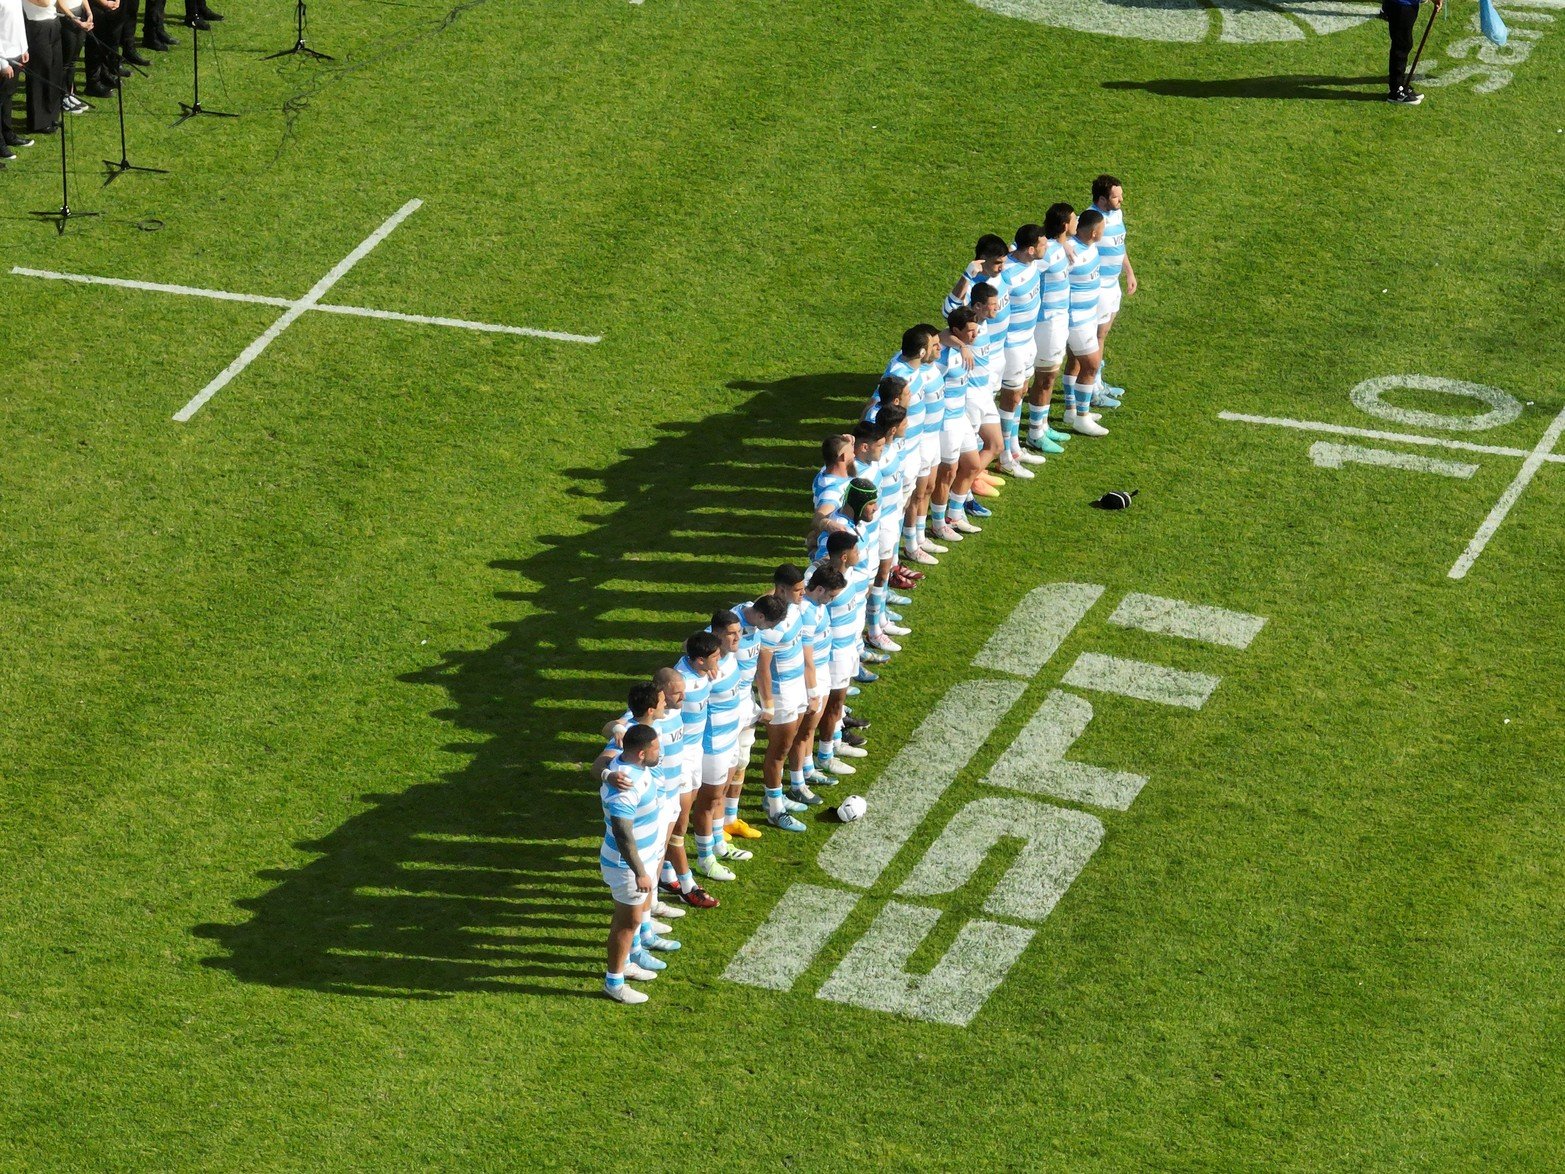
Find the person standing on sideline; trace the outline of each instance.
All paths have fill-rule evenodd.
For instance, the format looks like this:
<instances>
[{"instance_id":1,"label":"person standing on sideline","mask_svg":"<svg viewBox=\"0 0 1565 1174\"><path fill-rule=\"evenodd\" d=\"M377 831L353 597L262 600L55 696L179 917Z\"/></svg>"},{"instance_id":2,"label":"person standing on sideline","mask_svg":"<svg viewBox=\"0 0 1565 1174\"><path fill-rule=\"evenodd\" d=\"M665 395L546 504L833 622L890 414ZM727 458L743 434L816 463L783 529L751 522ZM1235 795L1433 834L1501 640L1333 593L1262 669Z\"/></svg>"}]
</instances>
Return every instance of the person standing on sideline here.
<instances>
[{"instance_id":1,"label":"person standing on sideline","mask_svg":"<svg viewBox=\"0 0 1565 1174\"><path fill-rule=\"evenodd\" d=\"M75 95L75 67L86 39L93 30L93 13L87 0L57 0L57 8L60 13L60 26L62 45L62 72L65 91L61 98L64 112L74 114L87 112L92 108Z\"/></svg>"},{"instance_id":2,"label":"person standing on sideline","mask_svg":"<svg viewBox=\"0 0 1565 1174\"><path fill-rule=\"evenodd\" d=\"M1103 173L1092 182L1092 204L1103 216L1103 233L1098 245L1100 268L1100 284L1098 332L1100 356L1099 377L1094 392L1096 405L1117 408L1125 389L1106 385L1102 378L1103 356L1107 336L1116 319L1121 303L1121 272L1125 280L1124 297L1136 294L1138 283L1126 249L1126 232L1123 214L1123 187L1116 177Z\"/></svg>"},{"instance_id":3,"label":"person standing on sideline","mask_svg":"<svg viewBox=\"0 0 1565 1174\"><path fill-rule=\"evenodd\" d=\"M122 64L119 55L121 39L120 23L125 15L118 0L90 0L93 17L93 28L87 37L85 51L86 93L92 97L112 97L121 79Z\"/></svg>"},{"instance_id":4,"label":"person standing on sideline","mask_svg":"<svg viewBox=\"0 0 1565 1174\"><path fill-rule=\"evenodd\" d=\"M1407 73L1407 62L1413 47L1415 31L1421 0L1385 0L1382 13L1388 24L1390 40L1388 71L1388 102L1405 105L1416 105L1422 102L1423 95L1415 91L1411 85L1412 79ZM1439 12L1443 7L1444 0L1432 0L1435 12Z\"/></svg>"},{"instance_id":5,"label":"person standing on sideline","mask_svg":"<svg viewBox=\"0 0 1565 1174\"><path fill-rule=\"evenodd\" d=\"M0 160L15 159L15 147L32 146L32 140L22 137L12 128L12 111L14 96L19 86L23 68L29 59L22 0L0 0Z\"/></svg>"},{"instance_id":6,"label":"person standing on sideline","mask_svg":"<svg viewBox=\"0 0 1565 1174\"><path fill-rule=\"evenodd\" d=\"M31 0L23 0L23 12L26 22L27 56L27 97L28 127L32 134L54 134L62 117L64 85L60 14L53 0L36 3Z\"/></svg>"}]
</instances>

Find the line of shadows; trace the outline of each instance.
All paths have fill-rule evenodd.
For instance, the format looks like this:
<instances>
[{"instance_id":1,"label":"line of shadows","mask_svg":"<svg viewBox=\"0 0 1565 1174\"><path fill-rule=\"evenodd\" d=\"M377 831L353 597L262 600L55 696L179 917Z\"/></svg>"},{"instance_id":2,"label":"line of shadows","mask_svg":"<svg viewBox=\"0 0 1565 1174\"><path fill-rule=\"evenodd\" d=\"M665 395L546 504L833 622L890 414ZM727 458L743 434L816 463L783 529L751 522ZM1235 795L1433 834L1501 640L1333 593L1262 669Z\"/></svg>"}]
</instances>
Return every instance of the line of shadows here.
<instances>
[{"instance_id":1,"label":"line of shadows","mask_svg":"<svg viewBox=\"0 0 1565 1174\"><path fill-rule=\"evenodd\" d=\"M1101 82L1101 88L1112 90L1140 90L1161 96L1192 99L1257 99L1292 100L1379 101L1385 98L1386 80L1385 75L1335 76L1308 74L1225 79L1196 79L1116 80Z\"/></svg>"},{"instance_id":2,"label":"line of shadows","mask_svg":"<svg viewBox=\"0 0 1565 1174\"><path fill-rule=\"evenodd\" d=\"M295 846L318 856L298 868L260 873L272 886L260 896L235 903L247 915L236 924L201 924L191 932L219 944L225 953L204 961L246 982L368 996L432 998L473 990L580 996L592 993L607 915L594 838L601 826L596 790L581 769L602 746L595 732L621 705L627 686L675 658L679 641L713 611L763 589L776 562L800 558L809 505L808 483L820 438L854 416L873 375L828 374L729 387L756 393L738 407L695 424L663 426L649 443L602 470L568 470L572 493L603 505L578 535L542 537L543 549L528 558L492 562L515 585L495 595L516 618L494 623L498 638L484 649L447 651L437 664L398 679L445 690L450 705L433 713L468 736L446 748L469 757L457 770L399 793L365 795L370 807L321 838Z\"/></svg>"}]
</instances>

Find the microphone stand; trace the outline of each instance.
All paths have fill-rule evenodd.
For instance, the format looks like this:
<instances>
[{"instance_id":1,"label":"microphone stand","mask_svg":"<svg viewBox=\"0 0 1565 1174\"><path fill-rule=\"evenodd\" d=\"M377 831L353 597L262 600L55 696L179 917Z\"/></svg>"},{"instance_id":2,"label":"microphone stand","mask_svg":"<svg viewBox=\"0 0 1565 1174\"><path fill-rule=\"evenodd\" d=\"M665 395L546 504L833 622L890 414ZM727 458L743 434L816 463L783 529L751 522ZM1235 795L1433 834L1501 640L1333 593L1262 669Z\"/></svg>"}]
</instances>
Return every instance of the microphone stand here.
<instances>
[{"instance_id":1,"label":"microphone stand","mask_svg":"<svg viewBox=\"0 0 1565 1174\"><path fill-rule=\"evenodd\" d=\"M306 7L305 0L297 0L296 11L296 20L297 36L296 43L291 48L263 57L264 61L295 54L305 54L317 60L332 61L336 58L309 48L305 41Z\"/></svg>"},{"instance_id":2,"label":"microphone stand","mask_svg":"<svg viewBox=\"0 0 1565 1174\"><path fill-rule=\"evenodd\" d=\"M193 51L193 99L190 104L180 103L182 113L173 125L177 126L199 115L230 118L239 116L237 114L208 109L201 106L199 94L199 53L200 31L191 23L190 28Z\"/></svg>"},{"instance_id":3,"label":"microphone stand","mask_svg":"<svg viewBox=\"0 0 1565 1174\"><path fill-rule=\"evenodd\" d=\"M128 171L156 174L169 174L167 170L131 164L128 159L126 140L126 129L123 99L123 89L124 79L116 78L116 91L121 149L121 158L117 163L109 160L103 161L107 171L104 186Z\"/></svg>"},{"instance_id":4,"label":"microphone stand","mask_svg":"<svg viewBox=\"0 0 1565 1174\"><path fill-rule=\"evenodd\" d=\"M33 216L57 221L57 234L63 235L68 221L73 218L98 216L99 212L72 210L69 205L69 193L67 131L69 115L62 115L58 130L61 146L61 163L62 203L58 210L31 212Z\"/></svg>"}]
</instances>

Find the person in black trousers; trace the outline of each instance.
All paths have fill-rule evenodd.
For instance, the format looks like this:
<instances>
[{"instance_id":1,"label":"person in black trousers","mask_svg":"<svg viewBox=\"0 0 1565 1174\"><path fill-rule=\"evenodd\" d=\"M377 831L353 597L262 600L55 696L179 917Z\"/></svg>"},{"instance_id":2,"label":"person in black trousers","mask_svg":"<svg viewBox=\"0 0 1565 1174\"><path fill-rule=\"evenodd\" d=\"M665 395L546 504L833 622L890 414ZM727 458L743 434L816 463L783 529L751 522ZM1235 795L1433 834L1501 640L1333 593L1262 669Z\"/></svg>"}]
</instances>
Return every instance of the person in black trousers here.
<instances>
[{"instance_id":1,"label":"person in black trousers","mask_svg":"<svg viewBox=\"0 0 1565 1174\"><path fill-rule=\"evenodd\" d=\"M120 0L90 0L94 21L94 29L88 35L85 53L88 96L101 98L112 96L120 80L122 67L119 57L123 13Z\"/></svg>"},{"instance_id":2,"label":"person in black trousers","mask_svg":"<svg viewBox=\"0 0 1565 1174\"><path fill-rule=\"evenodd\" d=\"M185 0L185 24L195 30L205 30L210 28L211 23L224 20L223 15L213 10L202 0Z\"/></svg>"},{"instance_id":3,"label":"person in black trousers","mask_svg":"<svg viewBox=\"0 0 1565 1174\"><path fill-rule=\"evenodd\" d=\"M46 0L46 4L36 4L31 0L24 0L28 62L26 68L28 128L32 134L54 134L62 117L64 86L63 53L60 29L60 16L52 0Z\"/></svg>"},{"instance_id":4,"label":"person in black trousers","mask_svg":"<svg viewBox=\"0 0 1565 1174\"><path fill-rule=\"evenodd\" d=\"M62 72L65 91L62 100L63 109L67 113L84 112L91 108L75 95L75 68L86 39L93 27L93 14L87 0L65 0L58 7L63 8L60 23L62 46Z\"/></svg>"},{"instance_id":5,"label":"person in black trousers","mask_svg":"<svg viewBox=\"0 0 1565 1174\"><path fill-rule=\"evenodd\" d=\"M151 61L137 50L137 29L140 0L120 0L121 18L119 22L120 36L120 56L130 65L146 67L151 65Z\"/></svg>"},{"instance_id":6,"label":"person in black trousers","mask_svg":"<svg viewBox=\"0 0 1565 1174\"><path fill-rule=\"evenodd\" d=\"M1414 36L1421 0L1384 0L1381 15L1389 25L1390 45L1388 67L1388 90L1387 101L1397 104L1418 105L1424 97L1413 89L1407 71L1408 58L1413 48ZM1437 13L1443 6L1444 0L1432 0Z\"/></svg>"},{"instance_id":7,"label":"person in black trousers","mask_svg":"<svg viewBox=\"0 0 1565 1174\"><path fill-rule=\"evenodd\" d=\"M142 47L148 49L161 52L166 51L180 43L169 35L166 30L166 8L167 0L145 0L143 15Z\"/></svg>"}]
</instances>

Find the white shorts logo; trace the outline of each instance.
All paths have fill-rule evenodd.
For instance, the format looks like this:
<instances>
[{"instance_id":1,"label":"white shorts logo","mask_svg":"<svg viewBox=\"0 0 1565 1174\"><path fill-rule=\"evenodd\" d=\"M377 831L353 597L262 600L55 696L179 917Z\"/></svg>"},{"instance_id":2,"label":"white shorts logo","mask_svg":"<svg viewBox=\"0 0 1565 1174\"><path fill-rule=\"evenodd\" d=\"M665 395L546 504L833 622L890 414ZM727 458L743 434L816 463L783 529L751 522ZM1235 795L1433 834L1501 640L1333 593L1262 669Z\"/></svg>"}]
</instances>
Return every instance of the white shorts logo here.
<instances>
[{"instance_id":1,"label":"white shorts logo","mask_svg":"<svg viewBox=\"0 0 1565 1174\"><path fill-rule=\"evenodd\" d=\"M1289 0L1270 4L1259 0L968 0L980 8L1041 24L1085 32L1155 41L1246 43L1301 40L1312 34L1329 34L1349 29L1374 18L1379 5L1351 0Z\"/></svg>"}]
</instances>

